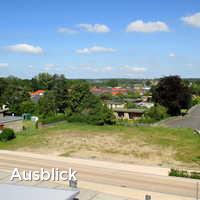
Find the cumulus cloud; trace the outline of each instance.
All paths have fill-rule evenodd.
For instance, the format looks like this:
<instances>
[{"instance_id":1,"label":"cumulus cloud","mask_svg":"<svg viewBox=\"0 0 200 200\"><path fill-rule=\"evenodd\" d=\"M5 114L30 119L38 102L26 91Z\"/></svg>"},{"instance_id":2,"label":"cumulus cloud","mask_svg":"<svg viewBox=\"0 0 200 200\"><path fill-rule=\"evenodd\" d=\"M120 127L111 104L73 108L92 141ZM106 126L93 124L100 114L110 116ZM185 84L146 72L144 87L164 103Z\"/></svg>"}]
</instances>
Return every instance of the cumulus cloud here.
<instances>
[{"instance_id":1,"label":"cumulus cloud","mask_svg":"<svg viewBox=\"0 0 200 200\"><path fill-rule=\"evenodd\" d=\"M76 52L80 54L84 54L97 53L105 53L109 52L107 53L113 52L117 51L116 50L112 48L108 48L100 46L92 46L94 47L79 49L77 49Z\"/></svg>"},{"instance_id":2,"label":"cumulus cloud","mask_svg":"<svg viewBox=\"0 0 200 200\"><path fill-rule=\"evenodd\" d=\"M196 13L192 15L183 17L180 19L185 23L191 26L195 27L200 28L200 12Z\"/></svg>"},{"instance_id":3,"label":"cumulus cloud","mask_svg":"<svg viewBox=\"0 0 200 200\"><path fill-rule=\"evenodd\" d=\"M0 68L8 67L8 63L0 63Z\"/></svg>"},{"instance_id":4,"label":"cumulus cloud","mask_svg":"<svg viewBox=\"0 0 200 200\"><path fill-rule=\"evenodd\" d=\"M12 52L20 53L35 54L41 54L43 53L43 49L41 47L37 46L31 46L33 45L23 43L23 44L10 45L5 47L6 50Z\"/></svg>"},{"instance_id":5,"label":"cumulus cloud","mask_svg":"<svg viewBox=\"0 0 200 200\"><path fill-rule=\"evenodd\" d=\"M169 28L166 23L160 21L150 22L145 22L141 20L137 20L135 21L134 21L129 24L128 25L126 29L127 32L142 32L146 33L159 32L165 32L169 31Z\"/></svg>"},{"instance_id":6,"label":"cumulus cloud","mask_svg":"<svg viewBox=\"0 0 200 200\"><path fill-rule=\"evenodd\" d=\"M89 32L104 33L110 32L110 28L104 24L86 24L82 23L84 24L78 24L77 26L81 29Z\"/></svg>"},{"instance_id":7,"label":"cumulus cloud","mask_svg":"<svg viewBox=\"0 0 200 200\"><path fill-rule=\"evenodd\" d=\"M79 32L76 30L65 27L61 27L59 28L58 28L57 32L60 33L73 34L75 34Z\"/></svg>"}]
</instances>

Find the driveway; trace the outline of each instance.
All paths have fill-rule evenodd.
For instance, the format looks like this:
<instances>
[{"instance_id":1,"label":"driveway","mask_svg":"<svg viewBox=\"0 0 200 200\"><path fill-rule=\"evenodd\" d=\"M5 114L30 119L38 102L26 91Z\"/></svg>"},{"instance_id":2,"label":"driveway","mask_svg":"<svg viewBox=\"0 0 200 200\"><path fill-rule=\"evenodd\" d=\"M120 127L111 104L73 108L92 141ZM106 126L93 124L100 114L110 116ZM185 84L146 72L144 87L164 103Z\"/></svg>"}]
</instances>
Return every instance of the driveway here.
<instances>
[{"instance_id":1,"label":"driveway","mask_svg":"<svg viewBox=\"0 0 200 200\"><path fill-rule=\"evenodd\" d=\"M196 129L200 130L200 105L196 105L189 110L187 115L183 117L178 117L170 119L167 120L160 123L159 124L159 125L163 125L171 127L182 128L189 128Z\"/></svg>"}]
</instances>

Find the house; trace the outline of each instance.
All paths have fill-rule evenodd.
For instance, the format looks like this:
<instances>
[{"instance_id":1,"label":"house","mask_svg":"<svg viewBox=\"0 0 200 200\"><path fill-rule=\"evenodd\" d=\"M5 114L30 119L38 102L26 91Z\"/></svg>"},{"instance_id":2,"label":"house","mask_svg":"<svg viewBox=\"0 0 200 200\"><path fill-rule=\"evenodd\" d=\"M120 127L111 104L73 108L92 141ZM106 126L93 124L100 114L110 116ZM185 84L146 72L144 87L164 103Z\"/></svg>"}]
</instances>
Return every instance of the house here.
<instances>
[{"instance_id":1,"label":"house","mask_svg":"<svg viewBox=\"0 0 200 200\"><path fill-rule=\"evenodd\" d=\"M154 106L154 103L148 102L140 102L135 104L138 106L144 107L149 109L150 108Z\"/></svg>"},{"instance_id":2,"label":"house","mask_svg":"<svg viewBox=\"0 0 200 200\"><path fill-rule=\"evenodd\" d=\"M3 130L5 128L10 128L14 130L15 131L21 131L23 128L23 122L22 117L10 116L6 116L5 114L6 110L0 110L0 130Z\"/></svg>"},{"instance_id":3,"label":"house","mask_svg":"<svg viewBox=\"0 0 200 200\"><path fill-rule=\"evenodd\" d=\"M129 88L113 87L94 87L90 89L91 92L96 95L100 95L106 93L108 93L114 96L122 94L127 94L130 90Z\"/></svg>"},{"instance_id":4,"label":"house","mask_svg":"<svg viewBox=\"0 0 200 200\"><path fill-rule=\"evenodd\" d=\"M114 87L113 89L112 87L112 92L111 92L113 96L123 94L127 94L129 90L125 88L118 87Z\"/></svg>"},{"instance_id":5,"label":"house","mask_svg":"<svg viewBox=\"0 0 200 200\"><path fill-rule=\"evenodd\" d=\"M113 109L113 111L117 119L137 119L141 117L142 117L143 113L144 115L144 110L142 109L127 109L123 108L123 109L122 109L117 108Z\"/></svg>"},{"instance_id":6,"label":"house","mask_svg":"<svg viewBox=\"0 0 200 200\"><path fill-rule=\"evenodd\" d=\"M105 101L105 102L108 108L113 109L118 108L122 108L120 109L125 108L126 103L122 101L117 100L119 101L115 100L109 100Z\"/></svg>"},{"instance_id":7,"label":"house","mask_svg":"<svg viewBox=\"0 0 200 200\"><path fill-rule=\"evenodd\" d=\"M38 90L34 92L32 92L30 93L31 99L36 102L38 102L40 98L44 95L45 91L46 90Z\"/></svg>"}]
</instances>

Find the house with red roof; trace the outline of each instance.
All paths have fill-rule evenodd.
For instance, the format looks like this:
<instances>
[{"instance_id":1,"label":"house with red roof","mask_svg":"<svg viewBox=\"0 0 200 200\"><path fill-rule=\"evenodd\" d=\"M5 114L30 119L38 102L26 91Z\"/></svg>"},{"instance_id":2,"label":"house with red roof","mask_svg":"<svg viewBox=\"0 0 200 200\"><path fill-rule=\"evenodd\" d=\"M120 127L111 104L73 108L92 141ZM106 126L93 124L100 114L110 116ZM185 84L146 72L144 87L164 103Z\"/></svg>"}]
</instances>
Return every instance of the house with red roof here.
<instances>
[{"instance_id":1,"label":"house with red roof","mask_svg":"<svg viewBox=\"0 0 200 200\"><path fill-rule=\"evenodd\" d=\"M36 90L38 91L31 92L30 95L32 100L36 102L40 100L39 99L43 96L46 91L47 90Z\"/></svg>"}]
</instances>

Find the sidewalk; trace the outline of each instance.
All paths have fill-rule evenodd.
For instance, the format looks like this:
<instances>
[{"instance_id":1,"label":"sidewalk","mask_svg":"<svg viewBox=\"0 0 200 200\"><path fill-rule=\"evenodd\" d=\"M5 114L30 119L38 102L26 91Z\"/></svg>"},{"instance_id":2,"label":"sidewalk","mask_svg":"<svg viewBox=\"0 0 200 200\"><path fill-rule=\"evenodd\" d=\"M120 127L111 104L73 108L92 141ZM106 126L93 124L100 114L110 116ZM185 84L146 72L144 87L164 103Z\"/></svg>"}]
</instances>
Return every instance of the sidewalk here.
<instances>
[{"instance_id":1,"label":"sidewalk","mask_svg":"<svg viewBox=\"0 0 200 200\"><path fill-rule=\"evenodd\" d=\"M19 153L24 156L41 159L46 160L58 161L63 161L76 164L82 164L84 165L98 167L110 169L124 170L125 171L136 172L145 174L149 174L161 176L168 176L168 172L171 170L168 168L161 167L155 166L149 166L130 164L118 163L105 161L101 161L86 159L75 158L65 157L51 156L47 155L43 155L26 152L12 152L12 156L13 155L19 156ZM10 154L10 151L2 150L1 149L1 154Z\"/></svg>"},{"instance_id":2,"label":"sidewalk","mask_svg":"<svg viewBox=\"0 0 200 200\"><path fill-rule=\"evenodd\" d=\"M13 182L9 181L10 177L10 173L9 172L5 172L0 170L0 184L16 184L28 186L32 186L39 187L57 189L67 189L67 187L63 184L65 183L60 184L55 182L27 182L23 181L19 182ZM80 195L78 196L80 200L137 200L135 199L123 197L118 196L104 193L87 189L80 189Z\"/></svg>"},{"instance_id":3,"label":"sidewalk","mask_svg":"<svg viewBox=\"0 0 200 200\"><path fill-rule=\"evenodd\" d=\"M88 182L84 181L80 181L79 184L80 192L79 199L82 200L144 200L145 195L148 194L152 196L154 200L193 200L193 198L184 197L175 195L170 195L161 193L153 192L146 191L142 190L126 188L114 186L102 184ZM43 181L38 182L22 181L12 182L9 180L11 174L7 171L0 170L0 185L1 183L12 184L18 184L22 185L39 187L59 189L67 189L67 183L65 182L41 182Z\"/></svg>"}]
</instances>

